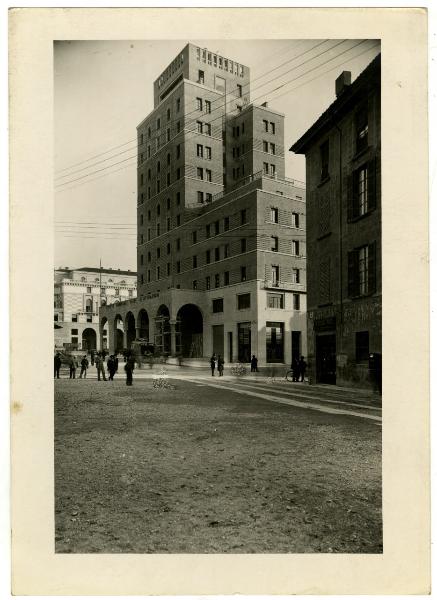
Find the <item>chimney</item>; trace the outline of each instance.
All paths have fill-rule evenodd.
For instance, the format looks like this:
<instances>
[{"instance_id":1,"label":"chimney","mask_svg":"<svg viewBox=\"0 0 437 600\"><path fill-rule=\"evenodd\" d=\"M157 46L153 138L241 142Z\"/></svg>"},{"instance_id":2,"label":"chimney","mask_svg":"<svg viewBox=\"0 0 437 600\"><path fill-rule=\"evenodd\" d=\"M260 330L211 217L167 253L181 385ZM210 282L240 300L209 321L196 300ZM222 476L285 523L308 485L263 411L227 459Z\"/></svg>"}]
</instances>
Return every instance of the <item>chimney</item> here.
<instances>
[{"instance_id":1,"label":"chimney","mask_svg":"<svg viewBox=\"0 0 437 600\"><path fill-rule=\"evenodd\" d=\"M345 90L345 89L351 85L351 72L349 71L343 71L340 76L336 79L335 84L336 97L338 98Z\"/></svg>"}]
</instances>

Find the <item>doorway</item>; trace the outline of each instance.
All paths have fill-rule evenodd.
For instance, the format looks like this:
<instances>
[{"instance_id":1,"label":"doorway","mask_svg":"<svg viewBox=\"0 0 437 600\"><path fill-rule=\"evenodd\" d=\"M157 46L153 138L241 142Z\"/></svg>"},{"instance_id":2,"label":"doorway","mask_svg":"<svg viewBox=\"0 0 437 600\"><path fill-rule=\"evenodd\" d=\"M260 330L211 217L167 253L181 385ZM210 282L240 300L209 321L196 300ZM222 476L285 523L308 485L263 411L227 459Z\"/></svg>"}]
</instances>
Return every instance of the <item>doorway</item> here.
<instances>
[{"instance_id":1,"label":"doorway","mask_svg":"<svg viewBox=\"0 0 437 600\"><path fill-rule=\"evenodd\" d=\"M316 335L316 375L318 383L336 384L336 334L325 334L323 335Z\"/></svg>"}]
</instances>

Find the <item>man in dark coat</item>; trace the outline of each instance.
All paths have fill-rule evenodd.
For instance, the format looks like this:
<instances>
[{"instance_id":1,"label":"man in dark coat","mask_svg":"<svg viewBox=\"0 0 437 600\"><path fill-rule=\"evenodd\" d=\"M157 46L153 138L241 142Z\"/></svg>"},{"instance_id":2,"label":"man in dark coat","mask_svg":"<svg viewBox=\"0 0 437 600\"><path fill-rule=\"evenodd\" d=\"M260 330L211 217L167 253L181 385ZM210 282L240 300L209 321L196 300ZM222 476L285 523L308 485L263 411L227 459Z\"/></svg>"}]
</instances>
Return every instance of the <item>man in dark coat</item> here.
<instances>
[{"instance_id":1,"label":"man in dark coat","mask_svg":"<svg viewBox=\"0 0 437 600\"><path fill-rule=\"evenodd\" d=\"M211 372L212 376L214 376L214 372L216 367L216 363L217 359L215 353L212 354L210 361Z\"/></svg>"},{"instance_id":2,"label":"man in dark coat","mask_svg":"<svg viewBox=\"0 0 437 600\"><path fill-rule=\"evenodd\" d=\"M95 364L97 372L98 380L99 382L102 374L102 376L103 380L106 381L106 377L105 372L104 363L99 353L98 352L95 356Z\"/></svg>"},{"instance_id":3,"label":"man in dark coat","mask_svg":"<svg viewBox=\"0 0 437 600\"><path fill-rule=\"evenodd\" d=\"M81 361L81 369L80 376L78 377L82 378L82 375L85 379L87 374L87 369L89 364L88 360L86 356L84 356Z\"/></svg>"},{"instance_id":4,"label":"man in dark coat","mask_svg":"<svg viewBox=\"0 0 437 600\"><path fill-rule=\"evenodd\" d=\"M132 386L133 378L133 373L135 365L135 362L133 357L132 356L128 356L125 366L126 376L126 385L131 386Z\"/></svg>"},{"instance_id":5,"label":"man in dark coat","mask_svg":"<svg viewBox=\"0 0 437 600\"><path fill-rule=\"evenodd\" d=\"M77 362L75 357L73 356L71 356L69 361L70 373L70 379L72 378L76 378L76 374Z\"/></svg>"},{"instance_id":6,"label":"man in dark coat","mask_svg":"<svg viewBox=\"0 0 437 600\"><path fill-rule=\"evenodd\" d=\"M306 361L304 360L304 356L301 356L299 363L299 374L301 377L300 381L304 382L305 374L306 369L307 365Z\"/></svg>"},{"instance_id":7,"label":"man in dark coat","mask_svg":"<svg viewBox=\"0 0 437 600\"><path fill-rule=\"evenodd\" d=\"M224 365L224 361L220 354L219 356L218 354L218 358L217 362L218 366L219 376L223 376Z\"/></svg>"},{"instance_id":8,"label":"man in dark coat","mask_svg":"<svg viewBox=\"0 0 437 600\"><path fill-rule=\"evenodd\" d=\"M107 367L109 375L109 380L112 382L116 371L116 367L114 357L113 355L110 355L107 361Z\"/></svg>"},{"instance_id":9,"label":"man in dark coat","mask_svg":"<svg viewBox=\"0 0 437 600\"><path fill-rule=\"evenodd\" d=\"M60 378L60 368L62 364L62 361L60 353L58 351L54 357L54 377L56 378Z\"/></svg>"},{"instance_id":10,"label":"man in dark coat","mask_svg":"<svg viewBox=\"0 0 437 600\"><path fill-rule=\"evenodd\" d=\"M251 362L251 372L258 372L258 360L256 356L254 355L252 355Z\"/></svg>"},{"instance_id":11,"label":"man in dark coat","mask_svg":"<svg viewBox=\"0 0 437 600\"><path fill-rule=\"evenodd\" d=\"M294 357L292 361L291 368L293 372L292 380L293 382L297 382L299 381L299 377L300 371L299 361L297 357Z\"/></svg>"}]
</instances>

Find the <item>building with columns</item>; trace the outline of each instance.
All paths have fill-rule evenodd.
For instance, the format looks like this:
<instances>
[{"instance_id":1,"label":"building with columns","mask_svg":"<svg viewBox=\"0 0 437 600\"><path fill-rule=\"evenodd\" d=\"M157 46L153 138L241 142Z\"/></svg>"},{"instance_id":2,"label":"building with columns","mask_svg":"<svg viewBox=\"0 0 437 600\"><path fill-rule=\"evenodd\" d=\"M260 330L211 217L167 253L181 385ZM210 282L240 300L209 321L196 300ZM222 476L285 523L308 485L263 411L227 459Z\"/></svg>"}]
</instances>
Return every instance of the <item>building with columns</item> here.
<instances>
[{"instance_id":1,"label":"building with columns","mask_svg":"<svg viewBox=\"0 0 437 600\"><path fill-rule=\"evenodd\" d=\"M249 67L188 43L154 83L154 109L138 126L137 268L138 272L137 298L100 309L100 329L108 327L109 350L129 348L135 338L143 338L154 344L158 352L195 359L207 359L214 352L223 356L226 362L248 362L255 353L261 366L271 364L290 365L293 356L306 355L306 299L305 184L285 176L284 147L284 115L265 104L250 104L250 74Z\"/></svg>"},{"instance_id":2,"label":"building with columns","mask_svg":"<svg viewBox=\"0 0 437 600\"><path fill-rule=\"evenodd\" d=\"M99 350L108 346L107 339L107 327L100 331L99 309L101 304L118 304L130 298L136 298L137 272L109 269L85 267L77 269L70 269L66 266L54 270L54 322L59 328L55 328L55 346L59 348L66 348L82 350Z\"/></svg>"}]
</instances>

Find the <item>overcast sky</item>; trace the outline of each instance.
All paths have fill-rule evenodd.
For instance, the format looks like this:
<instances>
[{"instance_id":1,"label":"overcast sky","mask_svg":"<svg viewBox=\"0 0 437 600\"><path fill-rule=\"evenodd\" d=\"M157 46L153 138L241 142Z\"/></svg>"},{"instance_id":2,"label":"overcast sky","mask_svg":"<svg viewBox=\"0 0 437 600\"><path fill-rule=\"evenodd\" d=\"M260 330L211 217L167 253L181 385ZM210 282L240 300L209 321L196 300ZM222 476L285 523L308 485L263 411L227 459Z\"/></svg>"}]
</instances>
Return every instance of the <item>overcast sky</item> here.
<instances>
[{"instance_id":1,"label":"overcast sky","mask_svg":"<svg viewBox=\"0 0 437 600\"><path fill-rule=\"evenodd\" d=\"M101 258L104 267L136 270L136 126L153 110L153 82L185 45L188 41L246 65L251 69L251 100L259 104L267 100L271 107L285 114L285 136L286 176L305 180L305 159L288 152L290 145L299 138L335 98L334 81L343 70L351 71L353 80L381 50L377 40L243 40L185 40L135 41L65 41L56 43L54 49L55 126L55 266L98 266Z\"/></svg>"}]
</instances>

